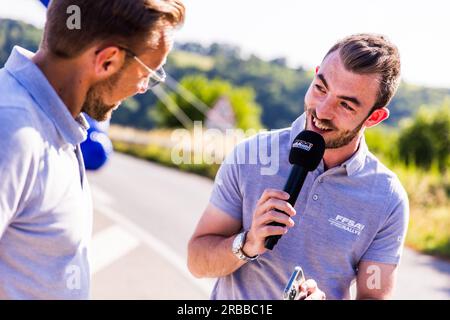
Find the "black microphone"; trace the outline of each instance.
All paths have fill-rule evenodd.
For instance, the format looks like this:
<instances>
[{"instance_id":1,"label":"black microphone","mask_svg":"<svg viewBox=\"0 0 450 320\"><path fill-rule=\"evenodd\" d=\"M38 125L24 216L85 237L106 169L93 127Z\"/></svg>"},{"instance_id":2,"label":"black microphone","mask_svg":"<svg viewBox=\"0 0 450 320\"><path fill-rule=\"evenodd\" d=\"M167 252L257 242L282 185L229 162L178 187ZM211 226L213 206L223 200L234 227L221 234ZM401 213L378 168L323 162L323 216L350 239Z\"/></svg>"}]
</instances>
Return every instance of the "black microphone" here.
<instances>
[{"instance_id":1,"label":"black microphone","mask_svg":"<svg viewBox=\"0 0 450 320\"><path fill-rule=\"evenodd\" d=\"M304 130L297 135L292 144L289 156L289 162L293 165L289 176L283 190L288 193L290 197L287 202L294 206L304 182L309 171L314 171L317 167L322 159L325 151L325 142L322 136L314 131ZM271 251L281 237L281 235L274 235L266 238L265 241L265 247ZM286 225L276 222L272 222L268 225L279 226L284 226ZM274 210L276 211L284 213L283 211L276 209Z\"/></svg>"}]
</instances>

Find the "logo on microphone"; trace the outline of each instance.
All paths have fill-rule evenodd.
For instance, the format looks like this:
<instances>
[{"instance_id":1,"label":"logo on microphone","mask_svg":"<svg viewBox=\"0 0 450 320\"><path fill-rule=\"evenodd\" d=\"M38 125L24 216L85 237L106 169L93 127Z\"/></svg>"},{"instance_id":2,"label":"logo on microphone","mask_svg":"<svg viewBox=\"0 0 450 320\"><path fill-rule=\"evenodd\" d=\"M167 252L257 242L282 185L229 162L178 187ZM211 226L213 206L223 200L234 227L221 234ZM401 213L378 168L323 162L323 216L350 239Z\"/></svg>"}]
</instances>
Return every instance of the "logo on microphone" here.
<instances>
[{"instance_id":1,"label":"logo on microphone","mask_svg":"<svg viewBox=\"0 0 450 320\"><path fill-rule=\"evenodd\" d=\"M312 143L301 140L297 140L293 143L292 147L294 148L298 148L302 149L306 151L310 151L313 146L313 144Z\"/></svg>"}]
</instances>

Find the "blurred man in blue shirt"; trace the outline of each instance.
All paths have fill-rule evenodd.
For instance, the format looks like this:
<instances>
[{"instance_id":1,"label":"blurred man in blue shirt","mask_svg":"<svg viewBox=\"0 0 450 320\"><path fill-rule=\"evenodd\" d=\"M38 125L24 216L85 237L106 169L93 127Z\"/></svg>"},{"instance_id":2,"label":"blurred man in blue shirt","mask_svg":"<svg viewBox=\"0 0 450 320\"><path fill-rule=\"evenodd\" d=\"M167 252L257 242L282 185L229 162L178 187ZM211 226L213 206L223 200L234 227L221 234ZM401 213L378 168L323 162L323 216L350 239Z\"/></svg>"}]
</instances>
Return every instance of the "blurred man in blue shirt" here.
<instances>
[{"instance_id":1,"label":"blurred man in blue shirt","mask_svg":"<svg viewBox=\"0 0 450 320\"><path fill-rule=\"evenodd\" d=\"M162 67L172 46L171 32L184 21L184 5L178 0L131 0L127 1L111 0L59 0L51 3L47 13L47 21L41 46L36 54L19 47L14 48L4 68L0 72L0 299L85 299L89 297L89 272L88 251L92 221L92 205L79 144L86 138L88 125L81 111L98 121L107 120L123 100L163 81L165 77ZM79 25L72 21L78 19Z\"/></svg>"}]
</instances>

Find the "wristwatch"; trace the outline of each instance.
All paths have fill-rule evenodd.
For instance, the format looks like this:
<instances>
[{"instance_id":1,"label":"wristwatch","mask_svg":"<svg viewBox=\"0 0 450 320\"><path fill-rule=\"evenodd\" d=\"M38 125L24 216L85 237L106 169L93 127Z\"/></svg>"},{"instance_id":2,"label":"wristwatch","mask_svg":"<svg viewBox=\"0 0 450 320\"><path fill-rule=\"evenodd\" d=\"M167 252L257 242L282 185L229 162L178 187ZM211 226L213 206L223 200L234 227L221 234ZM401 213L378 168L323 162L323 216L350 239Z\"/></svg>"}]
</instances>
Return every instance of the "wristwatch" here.
<instances>
[{"instance_id":1,"label":"wristwatch","mask_svg":"<svg viewBox=\"0 0 450 320\"><path fill-rule=\"evenodd\" d=\"M239 233L235 238L232 245L232 251L233 253L238 259L246 261L251 261L255 260L260 256L258 255L257 255L253 257L247 256L243 250L243 249L248 231L244 231L244 232Z\"/></svg>"}]
</instances>

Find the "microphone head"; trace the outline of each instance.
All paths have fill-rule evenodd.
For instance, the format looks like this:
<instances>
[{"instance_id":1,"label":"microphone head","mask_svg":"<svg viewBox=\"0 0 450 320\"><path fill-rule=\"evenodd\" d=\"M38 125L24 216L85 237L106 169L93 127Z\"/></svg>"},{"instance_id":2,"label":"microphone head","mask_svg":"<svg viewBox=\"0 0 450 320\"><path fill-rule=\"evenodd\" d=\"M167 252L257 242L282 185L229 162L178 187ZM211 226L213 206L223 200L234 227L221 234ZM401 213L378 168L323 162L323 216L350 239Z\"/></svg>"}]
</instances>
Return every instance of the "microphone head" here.
<instances>
[{"instance_id":1,"label":"microphone head","mask_svg":"<svg viewBox=\"0 0 450 320\"><path fill-rule=\"evenodd\" d=\"M313 131L308 130L304 130L297 135L292 144L289 156L289 162L294 165L298 165L303 167L309 171L314 171L317 167L322 159L325 151L325 142L323 137L319 134Z\"/></svg>"}]
</instances>

